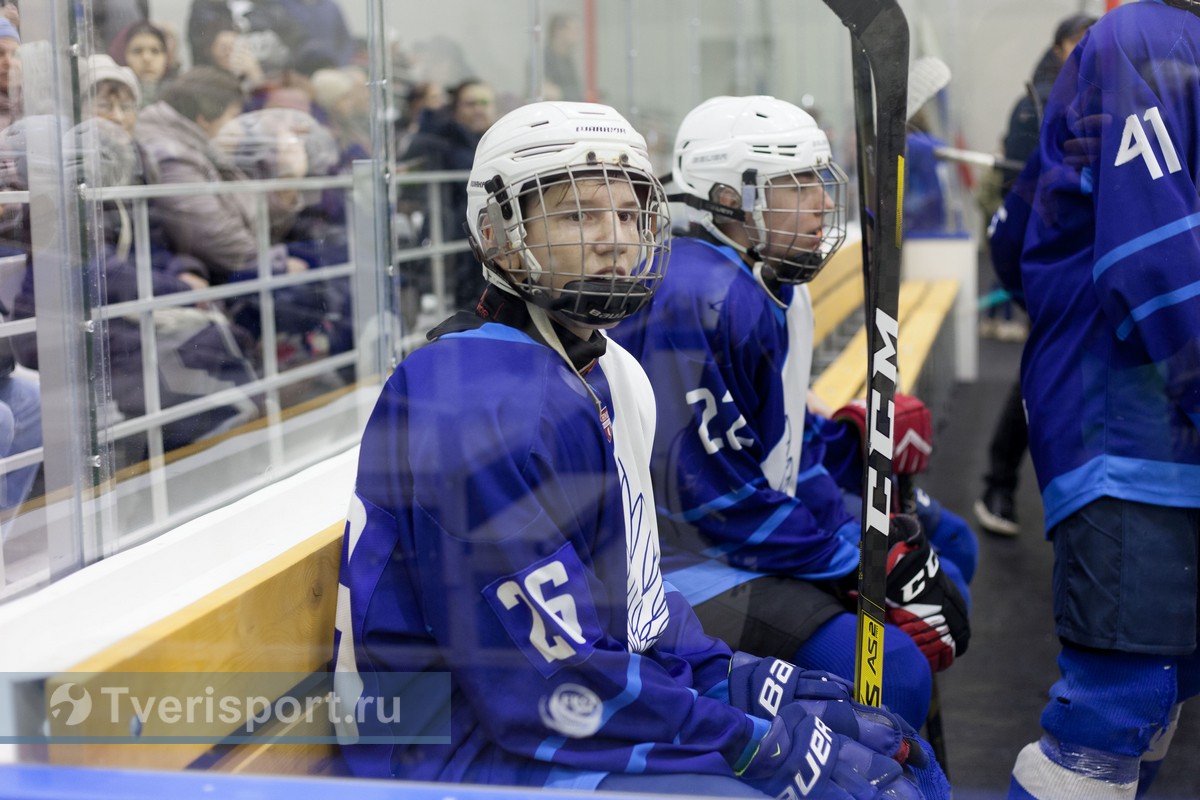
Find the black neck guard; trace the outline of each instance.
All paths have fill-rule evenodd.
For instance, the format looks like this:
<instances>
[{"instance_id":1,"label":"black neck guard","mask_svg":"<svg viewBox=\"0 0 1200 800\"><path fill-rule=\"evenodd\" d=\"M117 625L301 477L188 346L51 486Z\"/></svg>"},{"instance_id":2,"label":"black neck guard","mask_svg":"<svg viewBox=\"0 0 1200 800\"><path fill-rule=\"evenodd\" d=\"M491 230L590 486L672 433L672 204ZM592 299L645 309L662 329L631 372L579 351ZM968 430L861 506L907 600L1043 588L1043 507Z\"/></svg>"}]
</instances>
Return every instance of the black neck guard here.
<instances>
[{"instance_id":1,"label":"black neck guard","mask_svg":"<svg viewBox=\"0 0 1200 800\"><path fill-rule=\"evenodd\" d=\"M426 338L431 342L446 334L477 329L488 322L497 322L524 332L536 341L549 346L533 323L524 300L489 286L481 297L474 312L459 311L429 331ZM552 319L551 324L572 364L581 374L587 372L606 351L607 339L598 331L593 331L591 337L585 341Z\"/></svg>"}]
</instances>

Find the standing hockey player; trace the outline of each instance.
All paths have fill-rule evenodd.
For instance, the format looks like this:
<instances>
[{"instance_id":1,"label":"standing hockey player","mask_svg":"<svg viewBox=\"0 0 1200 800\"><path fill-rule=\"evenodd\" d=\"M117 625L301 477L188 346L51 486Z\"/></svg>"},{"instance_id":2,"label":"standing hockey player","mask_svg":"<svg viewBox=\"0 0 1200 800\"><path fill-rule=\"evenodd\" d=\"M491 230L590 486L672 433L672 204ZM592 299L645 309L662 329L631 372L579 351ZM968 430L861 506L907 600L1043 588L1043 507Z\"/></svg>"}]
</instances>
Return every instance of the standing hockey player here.
<instances>
[{"instance_id":1,"label":"standing hockey player","mask_svg":"<svg viewBox=\"0 0 1200 800\"><path fill-rule=\"evenodd\" d=\"M474 315L463 311L431 332L432 344L405 359L387 382L364 434L341 566L334 686L340 708L357 712L338 719L345 761L354 775L463 782L758 797L796 791L819 800L942 798L948 793L944 778L900 719L883 710L855 707L843 682L778 661L731 653L723 643L705 635L683 598L663 582L648 463L656 412L649 382L635 360L600 331L640 309L663 278L669 222L665 197L651 171L643 137L607 105L539 102L513 111L490 129L479 144L469 183L468 228L491 285ZM407 708L409 734L435 736L435 744L399 738L398 721L370 712L400 675L450 673L449 702L411 730L426 708Z\"/></svg>"},{"instance_id":2,"label":"standing hockey player","mask_svg":"<svg viewBox=\"0 0 1200 800\"><path fill-rule=\"evenodd\" d=\"M1047 534L1055 549L1053 586L1060 673L1041 718L1044 736L1021 751L1014 766L1010 798L1133 798L1144 793L1157 771L1177 723L1180 704L1200 690L1197 650L1197 577L1200 561L1200 142L1196 113L1200 103L1200 3L1190 0L1125 4L1099 19L1068 58L1047 103L1038 154L1020 177L1036 179L1019 276L1032 323L1022 362L1022 385L1028 411L1030 448L1043 499Z\"/></svg>"},{"instance_id":3,"label":"standing hockey player","mask_svg":"<svg viewBox=\"0 0 1200 800\"><path fill-rule=\"evenodd\" d=\"M861 479L861 434L867 428L861 403L836 412L853 426L806 412L813 338L812 303L806 286L845 239L845 175L832 159L828 140L808 113L772 96L710 98L687 115L677 133L672 178L698 222L672 243L673 270L644 314L618 327L613 336L640 360L655 387L659 416L652 463L666 578L691 602L706 631L743 650L769 654L853 678L856 620L844 599L857 574L859 529L827 464L855 491ZM941 564L919 530L890 553L883 703L917 727L924 723L931 697L931 670L944 669L966 649L969 633L965 601L946 574L960 561L967 580L974 568L976 544L967 524L920 492L920 515L934 542L943 544ZM902 396L897 407L895 441L905 442L905 426L928 416L917 400ZM912 448L895 453L896 465L924 456ZM911 584L927 566L932 579Z\"/></svg>"}]
</instances>

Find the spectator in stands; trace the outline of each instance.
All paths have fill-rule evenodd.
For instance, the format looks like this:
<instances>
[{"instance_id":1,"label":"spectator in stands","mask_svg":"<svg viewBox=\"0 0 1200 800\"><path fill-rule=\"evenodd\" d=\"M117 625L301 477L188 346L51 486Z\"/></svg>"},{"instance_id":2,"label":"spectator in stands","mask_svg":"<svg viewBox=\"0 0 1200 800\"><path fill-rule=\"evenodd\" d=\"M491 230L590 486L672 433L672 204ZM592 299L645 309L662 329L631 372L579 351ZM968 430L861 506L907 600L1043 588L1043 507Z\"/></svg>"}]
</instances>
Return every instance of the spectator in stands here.
<instances>
[{"instance_id":1,"label":"spectator in stands","mask_svg":"<svg viewBox=\"0 0 1200 800\"><path fill-rule=\"evenodd\" d=\"M270 108L239 115L224 126L214 138L214 143L252 180L297 178L330 173L338 159L337 146L331 133L309 115L294 109ZM349 278L344 278L275 290L276 331L285 344L281 349L292 361L344 351L352 345ZM324 213L319 196L293 189L273 191L268 196L272 243L287 248L288 254L313 268L343 263L350 259L343 212L335 219ZM234 299L228 308L231 318L258 338L260 334L260 306L257 294Z\"/></svg>"},{"instance_id":2,"label":"spectator in stands","mask_svg":"<svg viewBox=\"0 0 1200 800\"><path fill-rule=\"evenodd\" d=\"M255 56L264 73L269 75L286 67L303 68L307 75L321 67L350 65L354 57L354 41L350 34L339 5L333 0L193 0L187 26L187 34L195 63L223 65L214 50L218 39L228 39L227 33L235 34L237 45Z\"/></svg>"},{"instance_id":3,"label":"spectator in stands","mask_svg":"<svg viewBox=\"0 0 1200 800\"><path fill-rule=\"evenodd\" d=\"M97 52L106 52L119 35L121 31L138 21L148 18L148 0L92 0L92 29Z\"/></svg>"},{"instance_id":4,"label":"spectator in stands","mask_svg":"<svg viewBox=\"0 0 1200 800\"><path fill-rule=\"evenodd\" d=\"M158 357L158 394L163 409L253 381L254 373L244 354L254 341L214 310L181 306L153 311ZM153 182L153 165L148 163L126 130L137 110L130 95L122 101L129 107L115 116L95 98L112 97L110 83L120 84L130 93L138 87L130 69L117 67L107 55L93 55L79 77L85 93L83 112L88 119L67 133L62 146L69 181L100 187ZM131 217L122 199L102 202L99 210L101 251L96 255L92 273L102 275L102 301L109 304L148 298L140 293L137 269L138 247ZM142 351L143 333L139 316L112 316L101 328L108 360L111 395L120 415L141 416L147 409ZM163 445L173 449L255 418L259 408L250 396L239 399L163 426ZM198 284L185 279L203 271L203 265L191 257L174 254L152 217L149 233L149 283L154 296L186 292ZM24 280L16 298L14 312L19 319L37 313L32 259L28 259ZM40 362L35 335L16 336L13 341L21 364L36 370ZM26 136L39 134L18 130L46 118L28 118L7 131L3 151L24 152ZM39 253L39 268L53 269L53 250ZM144 457L144 447L126 454L135 461Z\"/></svg>"},{"instance_id":5,"label":"spectator in stands","mask_svg":"<svg viewBox=\"0 0 1200 800\"><path fill-rule=\"evenodd\" d=\"M370 123L370 99L368 91L366 73L357 67L344 67L337 69L322 69L313 74L311 83L315 102L323 109L328 119L328 126L338 142L339 154L338 171L347 171L354 160L368 158L371 150Z\"/></svg>"},{"instance_id":6,"label":"spectator in stands","mask_svg":"<svg viewBox=\"0 0 1200 800\"><path fill-rule=\"evenodd\" d=\"M1019 378L1013 384L994 429L989 447L988 470L984 477L984 493L974 504L975 515L981 527L994 534L1013 536L1020 532L1015 497L1020 475L1020 468L1028 446L1028 432ZM1028 93L1014 105L1004 142L1004 158L1024 164L1036 151L1043 110L1055 80L1068 56L1097 18L1083 14L1066 17L1056 27L1053 43L1043 54L1034 71ZM1002 198L1012 189L1016 174L1005 171L1001 183Z\"/></svg>"},{"instance_id":7,"label":"spectator in stands","mask_svg":"<svg viewBox=\"0 0 1200 800\"><path fill-rule=\"evenodd\" d=\"M14 375L16 359L11 340L0 337L0 459L19 454L42 446L41 401L39 385L25 378ZM0 470L0 528L7 539L10 519L15 510L29 495L38 470L37 463L20 468ZM9 311L0 304L0 323L7 317Z\"/></svg>"},{"instance_id":8,"label":"spectator in stands","mask_svg":"<svg viewBox=\"0 0 1200 800\"><path fill-rule=\"evenodd\" d=\"M0 129L7 127L16 119L20 117L20 93L19 70L16 66L17 52L21 42L20 35L17 28L6 16L0 19Z\"/></svg>"},{"instance_id":9,"label":"spectator in stands","mask_svg":"<svg viewBox=\"0 0 1200 800\"><path fill-rule=\"evenodd\" d=\"M197 67L183 74L164 89L161 100L142 110L134 134L153 160L162 183L183 183L233 181L247 178L225 152L213 146L211 140L222 127L242 111L243 95L237 78L215 67ZM203 194L155 199L151 208L166 230L173 252L194 256L197 277L210 284L227 283L237 272L256 269L258 251L254 206L251 194ZM287 258L286 248L277 247L270 252L274 272L301 271L307 267L303 260Z\"/></svg>"},{"instance_id":10,"label":"spectator in stands","mask_svg":"<svg viewBox=\"0 0 1200 800\"><path fill-rule=\"evenodd\" d=\"M15 3L8 0L4 0L2 5L0 5L0 17L7 19L19 32L20 26L20 17L19 8Z\"/></svg>"},{"instance_id":11,"label":"spectator in stands","mask_svg":"<svg viewBox=\"0 0 1200 800\"><path fill-rule=\"evenodd\" d=\"M468 79L451 90L449 104L439 111L423 111L419 130L401 159L410 163L410 168L428 171L469 170L473 162L475 149L481 137L495 119L495 95L490 85L478 79ZM484 285L479 265L468 251L451 260L455 305L460 308L474 308ZM467 188L464 182L441 185L442 231L446 241L460 240L465 236L456 221L464 217L467 199ZM429 236L428 218L424 235Z\"/></svg>"},{"instance_id":12,"label":"spectator in stands","mask_svg":"<svg viewBox=\"0 0 1200 800\"><path fill-rule=\"evenodd\" d=\"M140 108L157 101L161 84L172 75L168 71L168 40L163 30L147 20L141 20L128 27L120 33L110 48L110 54L117 64L129 67L137 77L141 95Z\"/></svg>"},{"instance_id":13,"label":"spectator in stands","mask_svg":"<svg viewBox=\"0 0 1200 800\"><path fill-rule=\"evenodd\" d=\"M335 0L278 0L287 16L293 21L297 37L288 43L292 50L292 63L299 69L309 60L312 67L304 71L311 75L317 68L346 66L353 63L355 55L355 43L346 24L340 7ZM318 63L318 59L327 59L327 63Z\"/></svg>"},{"instance_id":14,"label":"spectator in stands","mask_svg":"<svg viewBox=\"0 0 1200 800\"><path fill-rule=\"evenodd\" d=\"M408 151L414 138L420 129L420 123L426 108L435 111L444 107L447 101L446 92L440 84L421 82L410 84L404 96L404 110L396 125L396 152L401 155Z\"/></svg>"},{"instance_id":15,"label":"spectator in stands","mask_svg":"<svg viewBox=\"0 0 1200 800\"><path fill-rule=\"evenodd\" d=\"M290 55L289 43L298 39L296 24L276 0L233 2L227 0L193 0L185 28L194 66L211 65L227 69L247 81L261 78L263 72L281 68L287 63Z\"/></svg>"},{"instance_id":16,"label":"spectator in stands","mask_svg":"<svg viewBox=\"0 0 1200 800\"><path fill-rule=\"evenodd\" d=\"M568 101L580 101L585 98L577 64L578 54L582 39L582 28L578 16L567 14L556 14L551 16L547 24L548 34L544 58L545 96Z\"/></svg>"},{"instance_id":17,"label":"spectator in stands","mask_svg":"<svg viewBox=\"0 0 1200 800\"><path fill-rule=\"evenodd\" d=\"M82 101L84 118L95 117L106 119L124 128L127 133L132 134L135 126L140 105L140 87L135 72L128 67L120 66L108 55L96 54L88 58L84 71L86 77L81 83L85 88Z\"/></svg>"}]
</instances>

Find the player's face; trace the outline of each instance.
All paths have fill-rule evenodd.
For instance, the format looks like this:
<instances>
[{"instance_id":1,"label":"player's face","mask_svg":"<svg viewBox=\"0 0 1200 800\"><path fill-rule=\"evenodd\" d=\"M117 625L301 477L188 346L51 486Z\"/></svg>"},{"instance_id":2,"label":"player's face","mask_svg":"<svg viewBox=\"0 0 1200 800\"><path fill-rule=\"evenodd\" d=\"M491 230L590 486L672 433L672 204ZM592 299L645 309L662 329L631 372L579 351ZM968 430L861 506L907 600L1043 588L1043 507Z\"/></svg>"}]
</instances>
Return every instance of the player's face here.
<instances>
[{"instance_id":1,"label":"player's face","mask_svg":"<svg viewBox=\"0 0 1200 800\"><path fill-rule=\"evenodd\" d=\"M785 259L797 252L815 252L821 243L828 213L834 209L834 202L815 173L807 172L773 178L766 188L764 218L767 238L761 254L767 258Z\"/></svg>"},{"instance_id":2,"label":"player's face","mask_svg":"<svg viewBox=\"0 0 1200 800\"><path fill-rule=\"evenodd\" d=\"M166 69L166 53L161 41L151 33L139 33L131 38L126 48L125 57L127 64L137 76L140 81L158 81L162 79Z\"/></svg>"},{"instance_id":3,"label":"player's face","mask_svg":"<svg viewBox=\"0 0 1200 800\"><path fill-rule=\"evenodd\" d=\"M572 182L558 183L544 190L541 201L535 201L525 214L526 244L543 269L539 281L555 289L561 289L571 282L594 277L628 277L633 272L640 250L639 222L641 206L633 186L626 178L579 178Z\"/></svg>"}]
</instances>

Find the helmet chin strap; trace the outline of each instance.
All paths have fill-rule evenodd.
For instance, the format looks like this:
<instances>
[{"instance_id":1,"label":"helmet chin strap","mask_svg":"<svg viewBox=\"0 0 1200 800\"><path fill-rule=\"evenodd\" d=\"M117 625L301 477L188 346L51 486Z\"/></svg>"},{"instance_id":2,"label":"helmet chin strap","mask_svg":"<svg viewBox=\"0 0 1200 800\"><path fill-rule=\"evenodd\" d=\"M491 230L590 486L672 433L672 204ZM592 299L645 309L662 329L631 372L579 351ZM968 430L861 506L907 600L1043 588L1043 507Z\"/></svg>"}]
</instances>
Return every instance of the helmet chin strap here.
<instances>
[{"instance_id":1,"label":"helmet chin strap","mask_svg":"<svg viewBox=\"0 0 1200 800\"><path fill-rule=\"evenodd\" d=\"M533 325L549 346L562 357L574 374L578 377L593 401L598 414L603 418L603 405L598 396L579 370L575 366L568 355L551 321L549 313L542 307L529 300L524 300Z\"/></svg>"},{"instance_id":2,"label":"helmet chin strap","mask_svg":"<svg viewBox=\"0 0 1200 800\"><path fill-rule=\"evenodd\" d=\"M752 273L755 279L775 304L782 309L786 309L787 305L779 299L763 274L764 268L774 269L769 267L759 253L756 247L747 247L735 241L730 237L715 224L711 213L703 213L699 220L699 224L714 238L738 252L751 267Z\"/></svg>"},{"instance_id":3,"label":"helmet chin strap","mask_svg":"<svg viewBox=\"0 0 1200 800\"><path fill-rule=\"evenodd\" d=\"M776 296L775 290L763 275L764 269L770 268L773 273L775 268L769 266L762 260L756 260L752 267L752 272L756 280L764 290L772 301L780 308L786 310L787 306L780 298ZM777 281L776 288L780 285Z\"/></svg>"}]
</instances>

